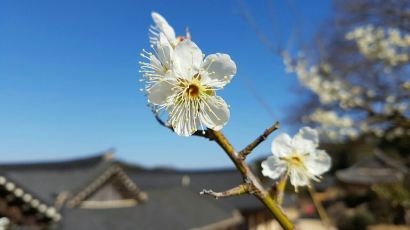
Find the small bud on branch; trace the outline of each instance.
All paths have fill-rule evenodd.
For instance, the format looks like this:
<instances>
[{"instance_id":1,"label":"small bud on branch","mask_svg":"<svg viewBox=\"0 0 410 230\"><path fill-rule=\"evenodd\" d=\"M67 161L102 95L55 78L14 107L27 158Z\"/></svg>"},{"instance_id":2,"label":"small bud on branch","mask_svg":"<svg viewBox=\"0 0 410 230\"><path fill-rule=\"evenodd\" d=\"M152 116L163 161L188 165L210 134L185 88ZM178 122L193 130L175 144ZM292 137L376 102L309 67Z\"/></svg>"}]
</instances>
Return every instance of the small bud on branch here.
<instances>
[{"instance_id":1,"label":"small bud on branch","mask_svg":"<svg viewBox=\"0 0 410 230\"><path fill-rule=\"evenodd\" d=\"M212 190L207 190L205 189L200 192L200 195L208 195L212 196L216 199L224 197L238 196L239 195L251 193L252 189L252 186L249 184L241 184L231 189L221 192L215 192Z\"/></svg>"}]
</instances>

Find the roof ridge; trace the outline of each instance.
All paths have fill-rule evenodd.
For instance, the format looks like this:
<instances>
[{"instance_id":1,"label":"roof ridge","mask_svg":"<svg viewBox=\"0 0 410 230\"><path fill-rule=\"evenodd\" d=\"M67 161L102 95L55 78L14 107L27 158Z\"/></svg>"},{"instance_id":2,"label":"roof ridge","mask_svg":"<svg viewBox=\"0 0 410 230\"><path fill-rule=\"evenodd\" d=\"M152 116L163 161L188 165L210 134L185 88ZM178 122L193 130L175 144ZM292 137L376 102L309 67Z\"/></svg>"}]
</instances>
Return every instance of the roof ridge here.
<instances>
[{"instance_id":1,"label":"roof ridge","mask_svg":"<svg viewBox=\"0 0 410 230\"><path fill-rule=\"evenodd\" d=\"M67 159L55 160L49 160L33 162L18 162L4 163L0 164L0 168L5 170L14 168L18 168L20 170L31 169L36 168L40 168L40 169L57 167L60 168L70 167L71 168L77 166L86 166L93 165L97 164L101 162L113 161L114 157L114 149L109 149L92 155L84 157Z\"/></svg>"},{"instance_id":2,"label":"roof ridge","mask_svg":"<svg viewBox=\"0 0 410 230\"><path fill-rule=\"evenodd\" d=\"M374 152L375 158L383 162L387 165L395 169L407 174L409 172L407 168L399 161L383 153L380 149L376 149Z\"/></svg>"},{"instance_id":3,"label":"roof ridge","mask_svg":"<svg viewBox=\"0 0 410 230\"><path fill-rule=\"evenodd\" d=\"M172 168L168 169L158 168L146 168L145 167L143 171L140 172L156 173L160 174L163 173L172 173L184 175L185 174L205 174L210 173L208 174L217 173L228 173L237 172L237 170L233 167L220 167L222 168L218 168L198 169L184 169Z\"/></svg>"},{"instance_id":4,"label":"roof ridge","mask_svg":"<svg viewBox=\"0 0 410 230\"><path fill-rule=\"evenodd\" d=\"M32 208L43 214L48 218L49 218L55 222L57 222L61 219L61 215L57 209L55 208L53 204L50 204L41 199L38 195L34 193L29 189L22 186L16 181L6 175L2 174L0 176L0 188L4 188L7 192L11 193L15 198L20 200L31 208Z\"/></svg>"},{"instance_id":5,"label":"roof ridge","mask_svg":"<svg viewBox=\"0 0 410 230\"><path fill-rule=\"evenodd\" d=\"M119 164L113 163L108 165L101 171L93 177L91 179L88 183L84 185L81 189L77 191L72 191L74 192L73 197L69 199L68 203L68 207L72 208L76 206L81 203L80 202L85 200L89 195L95 192L102 186L107 182L108 182L111 177L117 176L131 193L134 193L135 199L139 202L144 202L148 198L146 193L142 191L135 183L127 174Z\"/></svg>"}]
</instances>

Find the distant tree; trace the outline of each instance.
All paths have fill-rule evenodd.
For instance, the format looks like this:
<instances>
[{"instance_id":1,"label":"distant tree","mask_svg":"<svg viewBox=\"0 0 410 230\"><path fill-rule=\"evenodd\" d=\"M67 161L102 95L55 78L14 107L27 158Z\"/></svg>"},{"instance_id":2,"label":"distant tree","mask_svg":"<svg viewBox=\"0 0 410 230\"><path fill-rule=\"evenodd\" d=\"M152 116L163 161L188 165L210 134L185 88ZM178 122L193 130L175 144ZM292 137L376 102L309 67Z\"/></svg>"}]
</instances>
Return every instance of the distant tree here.
<instances>
[{"instance_id":1,"label":"distant tree","mask_svg":"<svg viewBox=\"0 0 410 230\"><path fill-rule=\"evenodd\" d=\"M296 55L290 51L281 53L288 71L296 74L301 84L310 91L300 105L298 104L293 118L298 121L318 127L323 137L332 141L352 139L365 135L369 135L388 142L401 142L406 151L410 151L409 147L405 144L410 138L410 0L394 0L390 1L376 0L334 0L335 14L334 21L325 25L316 36L316 42Z\"/></svg>"}]
</instances>

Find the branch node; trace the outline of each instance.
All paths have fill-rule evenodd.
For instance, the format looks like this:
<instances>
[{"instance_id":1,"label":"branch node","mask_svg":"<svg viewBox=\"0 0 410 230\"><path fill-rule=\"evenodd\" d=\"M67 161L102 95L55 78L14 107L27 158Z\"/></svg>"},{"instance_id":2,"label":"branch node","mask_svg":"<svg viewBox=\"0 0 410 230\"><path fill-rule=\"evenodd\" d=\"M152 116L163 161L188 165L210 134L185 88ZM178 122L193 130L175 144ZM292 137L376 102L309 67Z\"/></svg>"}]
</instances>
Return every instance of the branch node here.
<instances>
[{"instance_id":1,"label":"branch node","mask_svg":"<svg viewBox=\"0 0 410 230\"><path fill-rule=\"evenodd\" d=\"M214 192L214 191L210 189L211 190L203 189L200 193L200 195L208 195L212 196L216 199L219 199L220 195L219 194L221 193Z\"/></svg>"},{"instance_id":2,"label":"branch node","mask_svg":"<svg viewBox=\"0 0 410 230\"><path fill-rule=\"evenodd\" d=\"M208 195L212 196L216 199L227 197L236 196L244 194L252 194L253 192L251 188L253 187L249 184L245 183L237 186L231 189L221 192L215 192L212 190L203 189L200 193L200 195Z\"/></svg>"}]
</instances>

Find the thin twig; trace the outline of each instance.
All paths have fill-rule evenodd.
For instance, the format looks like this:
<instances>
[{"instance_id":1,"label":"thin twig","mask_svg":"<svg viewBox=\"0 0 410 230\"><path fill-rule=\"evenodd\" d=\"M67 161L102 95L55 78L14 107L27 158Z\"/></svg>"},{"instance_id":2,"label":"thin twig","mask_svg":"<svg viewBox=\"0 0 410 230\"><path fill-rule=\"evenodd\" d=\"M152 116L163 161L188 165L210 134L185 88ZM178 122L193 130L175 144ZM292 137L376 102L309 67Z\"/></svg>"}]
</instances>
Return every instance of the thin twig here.
<instances>
[{"instance_id":1,"label":"thin twig","mask_svg":"<svg viewBox=\"0 0 410 230\"><path fill-rule=\"evenodd\" d=\"M167 124L160 118L158 114L154 112L155 118L160 125L169 129L172 131L174 131L172 127L173 126L171 126Z\"/></svg>"},{"instance_id":2,"label":"thin twig","mask_svg":"<svg viewBox=\"0 0 410 230\"><path fill-rule=\"evenodd\" d=\"M262 142L267 139L268 136L273 132L279 128L279 122L277 122L274 124L269 128L264 131L264 133L257 138L251 143L241 151L240 150L239 155L241 159L245 159L247 155L249 155L252 151L255 148Z\"/></svg>"},{"instance_id":3,"label":"thin twig","mask_svg":"<svg viewBox=\"0 0 410 230\"><path fill-rule=\"evenodd\" d=\"M280 58L280 55L282 51L281 47L279 46L276 47L270 40L267 36L259 27L256 21L246 5L244 1L240 1L241 12L240 16L241 15L245 21L246 22L250 25L251 29L253 29L258 38L262 43L264 45L274 54L278 55Z\"/></svg>"},{"instance_id":4,"label":"thin twig","mask_svg":"<svg viewBox=\"0 0 410 230\"><path fill-rule=\"evenodd\" d=\"M308 186L308 191L316 208L316 209L318 212L319 216L322 221L326 226L330 226L331 224L331 223L326 211L323 206L321 202L316 198L315 193L316 193L313 187L312 186Z\"/></svg>"},{"instance_id":5,"label":"thin twig","mask_svg":"<svg viewBox=\"0 0 410 230\"><path fill-rule=\"evenodd\" d=\"M239 195L251 193L252 187L251 185L246 183L247 184L241 184L231 189L221 192L215 192L212 190L207 190L205 189L200 192L200 195L208 195L212 196L216 199L226 197L237 196Z\"/></svg>"}]
</instances>

